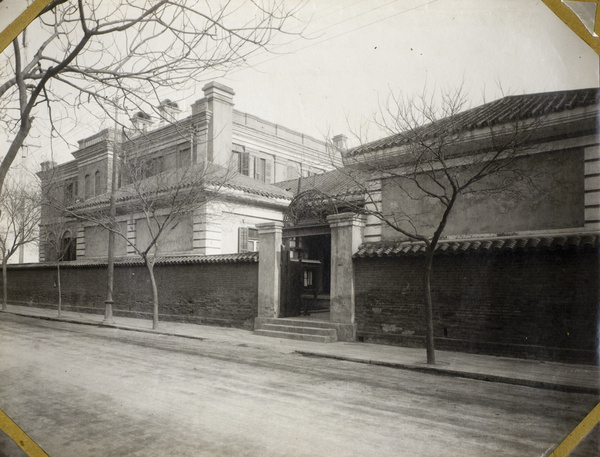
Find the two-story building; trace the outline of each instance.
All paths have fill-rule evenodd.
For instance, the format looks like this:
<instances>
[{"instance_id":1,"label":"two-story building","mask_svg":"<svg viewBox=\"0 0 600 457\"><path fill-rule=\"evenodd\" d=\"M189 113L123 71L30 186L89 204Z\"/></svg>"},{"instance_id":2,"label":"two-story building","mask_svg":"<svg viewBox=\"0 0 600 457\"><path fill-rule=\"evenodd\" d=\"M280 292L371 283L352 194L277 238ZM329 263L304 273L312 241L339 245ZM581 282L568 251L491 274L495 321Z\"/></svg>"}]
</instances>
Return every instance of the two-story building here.
<instances>
[{"instance_id":1,"label":"two-story building","mask_svg":"<svg viewBox=\"0 0 600 457\"><path fill-rule=\"evenodd\" d=\"M177 103L165 99L154 118L140 111L132 117L132 127L119 134L117 142L114 130L107 129L80 141L78 150L72 153L74 160L63 164L43 163L40 175L44 192L67 209L67 213L46 208L41 223L42 239L59 238L57 251L48 243L41 243L39 258L41 262L50 260L60 252L64 260L84 259L89 260L107 258L108 232L96 224L68 216L78 211L105 210L109 204L113 163L119 168L117 175L117 222L128 239L117 238L115 256L120 257L134 256L133 244L143 246L149 232L141 221L144 215L126 209L124 205L124 190L132 178L125 175L124 161L136 160L145 178L177 169L202 169L202 163L227 171L227 179L219 184L224 198L213 198L205 205L189 213L179 215L177 224L158 246L160 255L204 255L256 251L258 247L257 223L280 220L293 194L273 185L277 181L313 175L331 169L340 162L325 142L249 114L234 110L234 90L224 85L212 81L203 87L204 97L193 104L189 116L178 120L180 112Z\"/></svg>"}]
</instances>

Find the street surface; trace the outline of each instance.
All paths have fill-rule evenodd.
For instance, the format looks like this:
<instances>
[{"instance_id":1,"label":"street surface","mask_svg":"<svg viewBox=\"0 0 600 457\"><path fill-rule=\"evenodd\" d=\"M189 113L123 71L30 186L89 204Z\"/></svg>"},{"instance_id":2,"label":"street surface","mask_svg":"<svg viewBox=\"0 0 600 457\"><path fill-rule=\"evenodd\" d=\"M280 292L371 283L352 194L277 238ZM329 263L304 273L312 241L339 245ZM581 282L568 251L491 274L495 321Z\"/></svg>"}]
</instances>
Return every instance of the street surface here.
<instances>
[{"instance_id":1,"label":"street surface","mask_svg":"<svg viewBox=\"0 0 600 457\"><path fill-rule=\"evenodd\" d=\"M300 355L248 345L150 334L0 314L0 408L9 416L52 457L123 456L440 456L541 456L561 441L598 402L597 396L561 392L420 373L384 367ZM577 456L598 456L598 426L572 455ZM11 447L0 438L0 455L10 455Z\"/></svg>"}]
</instances>

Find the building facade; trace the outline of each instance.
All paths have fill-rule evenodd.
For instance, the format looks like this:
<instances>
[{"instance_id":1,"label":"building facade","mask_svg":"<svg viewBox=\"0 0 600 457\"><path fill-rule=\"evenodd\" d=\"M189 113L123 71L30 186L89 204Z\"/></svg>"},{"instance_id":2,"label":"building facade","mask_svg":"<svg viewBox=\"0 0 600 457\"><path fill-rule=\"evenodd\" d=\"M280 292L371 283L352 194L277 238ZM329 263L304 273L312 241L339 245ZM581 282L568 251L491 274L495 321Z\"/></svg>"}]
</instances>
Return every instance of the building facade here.
<instances>
[{"instance_id":1,"label":"building facade","mask_svg":"<svg viewBox=\"0 0 600 457\"><path fill-rule=\"evenodd\" d=\"M255 118L233 112L231 141L215 148L221 138L198 128L186 143L166 126L133 138L133 146L141 147L153 166L164 170L169 163L191 164L200 157L211 157L214 163L234 165L236 176L220 189L223 195L180 223L163 245L164 255L158 263L166 298L161 304L163 318L249 327L260 333L295 331L290 323L306 318L322 332L335 331L334 339L423 347L425 336L422 284L425 244L394 229L374 213L406 219L414 231L430 237L440 216L435 201L403 183L410 165L406 132L345 151L343 138L336 138L344 164L329 172L299 175L289 156L258 144L256 138L266 135L273 146L291 139L280 137L282 129L269 123L259 128ZM499 133L524 129L526 135L511 156L512 173L493 173L485 187L475 187L459 196L434 253L431 286L434 308L434 333L436 348L567 361L598 363L600 284L600 146L598 135L598 88L508 97L458 114L451 122L459 134L448 173L463 173L474 160L494 150L489 141L503 139ZM58 167L46 166L42 174L61 172L61 196L73 199L76 208L101 208L107 204L107 193L91 196L93 189L108 185L113 143L101 135L81 145L75 156L81 159ZM73 306L97 312L103 308L101 290L89 291L78 279L86 272L103 270L106 239L96 226L69 220L73 225L64 232L63 245L77 261L67 263ZM117 249L120 257L117 313L149 316L149 303L132 300L129 289L130 277L143 275L139 261L123 242ZM28 303L47 303L52 293L52 271L46 263L43 291L24 290L15 282L9 292ZM245 271L239 294L219 284L193 281L197 273L212 279L214 271ZM136 221L140 214L124 211L117 218L132 241L147 236ZM207 97L195 105L197 126L210 126L210 93L214 88L205 87ZM28 278L36 272L27 266L18 266L11 274ZM424 126L426 136L436 138L445 130L439 126ZM298 135L288 150L314 144ZM321 143L321 157L329 157L326 145ZM237 272L227 277L235 285ZM221 97L232 95L221 87ZM267 151L274 155L267 166ZM307 334L306 328L293 337Z\"/></svg>"},{"instance_id":2,"label":"building facade","mask_svg":"<svg viewBox=\"0 0 600 457\"><path fill-rule=\"evenodd\" d=\"M136 159L141 178L160 175L176 169L202 169L202 164L217 167L228 175L218 184L223 198L213 196L206 204L178 217L175 225L158 247L160 255L200 255L225 254L257 250L258 242L256 223L281 220L283 212L289 203L292 194L272 185L277 181L320 173L333 167L341 158L332 156L326 143L249 114L234 110L234 90L214 81L203 87L204 97L193 104L191 116L178 120L179 109L176 103L166 100L160 106L154 120L145 113L136 113L132 118L132 127L115 142L115 132L107 129L80 141L78 150L73 153L74 160L63 164L43 163L40 175L43 190L67 210L62 212L45 209L41 224L42 239L56 239L53 243L41 243L39 258L41 262L51 260L59 254L63 260L89 260L106 258L108 232L97 224L72 216L77 212L107 209L110 197L113 162L119 167L117 180L121 195L133 179L125 177L125 157L130 164ZM124 197L117 201L117 221L126 239L117 236L116 257L135 256L132 245L143 246L149 236L148 229L141 221L144 215L138 211L124 208Z\"/></svg>"}]
</instances>

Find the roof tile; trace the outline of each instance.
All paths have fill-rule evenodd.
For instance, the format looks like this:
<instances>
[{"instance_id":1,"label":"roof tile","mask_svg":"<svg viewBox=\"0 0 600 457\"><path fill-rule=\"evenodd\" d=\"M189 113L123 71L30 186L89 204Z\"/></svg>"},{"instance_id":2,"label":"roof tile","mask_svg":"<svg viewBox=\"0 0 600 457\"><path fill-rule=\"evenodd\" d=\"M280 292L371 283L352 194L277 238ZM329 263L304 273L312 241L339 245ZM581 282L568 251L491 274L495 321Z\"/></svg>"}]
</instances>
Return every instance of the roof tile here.
<instances>
[{"instance_id":1,"label":"roof tile","mask_svg":"<svg viewBox=\"0 0 600 457\"><path fill-rule=\"evenodd\" d=\"M546 115L599 104L600 92L598 88L571 90L509 96L459 113L451 118L441 119L434 124L429 124L422 127L424 136L436 136L444 129L451 129L456 132L466 131L491 125L520 120L530 119L540 115ZM408 141L406 133L399 133L394 135L359 146L351 150L346 154L350 157L367 152L401 145Z\"/></svg>"},{"instance_id":2,"label":"roof tile","mask_svg":"<svg viewBox=\"0 0 600 457\"><path fill-rule=\"evenodd\" d=\"M238 263L254 263L258 262L258 252L248 252L246 253L241 253L210 255L193 255L165 256L157 257L155 265L173 265L196 264ZM80 260L61 262L61 268L100 267L107 266L107 259L78 259ZM141 266L145 264L141 258L137 257L135 258L125 258L115 259L115 266ZM8 265L12 268L27 267L25 268L55 266L55 262L43 262L45 263L23 264L18 264Z\"/></svg>"},{"instance_id":3,"label":"roof tile","mask_svg":"<svg viewBox=\"0 0 600 457\"><path fill-rule=\"evenodd\" d=\"M600 234L576 234L539 237L529 236L501 238L494 238L475 240L463 240L439 241L435 249L435 254L449 254L495 252L541 251L548 250L569 250L598 249L600 245ZM363 243L353 256L358 258L381 257L394 257L424 255L426 248L424 242L414 241L384 241L372 243Z\"/></svg>"}]
</instances>

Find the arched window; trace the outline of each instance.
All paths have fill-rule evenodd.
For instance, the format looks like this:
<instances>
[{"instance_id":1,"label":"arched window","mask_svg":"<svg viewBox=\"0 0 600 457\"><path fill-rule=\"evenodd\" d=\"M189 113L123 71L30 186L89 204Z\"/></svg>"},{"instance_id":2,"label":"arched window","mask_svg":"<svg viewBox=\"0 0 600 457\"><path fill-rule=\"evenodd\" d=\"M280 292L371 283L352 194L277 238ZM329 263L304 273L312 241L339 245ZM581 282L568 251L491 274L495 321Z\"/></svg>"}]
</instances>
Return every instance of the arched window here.
<instances>
[{"instance_id":1,"label":"arched window","mask_svg":"<svg viewBox=\"0 0 600 457\"><path fill-rule=\"evenodd\" d=\"M46 237L46 242L45 240L44 247L45 261L55 261L57 257L56 236L53 232L49 232Z\"/></svg>"},{"instance_id":2,"label":"arched window","mask_svg":"<svg viewBox=\"0 0 600 457\"><path fill-rule=\"evenodd\" d=\"M100 171L96 171L94 177L94 194L97 195L102 194L101 177Z\"/></svg>"},{"instance_id":3,"label":"arched window","mask_svg":"<svg viewBox=\"0 0 600 457\"><path fill-rule=\"evenodd\" d=\"M76 260L76 237L72 236L70 231L67 231L63 234L60 245L61 246L60 253L60 260L65 261L69 261Z\"/></svg>"},{"instance_id":4,"label":"arched window","mask_svg":"<svg viewBox=\"0 0 600 457\"><path fill-rule=\"evenodd\" d=\"M89 174L86 174L84 178L84 196L85 198L89 198L93 196L91 178Z\"/></svg>"}]
</instances>

